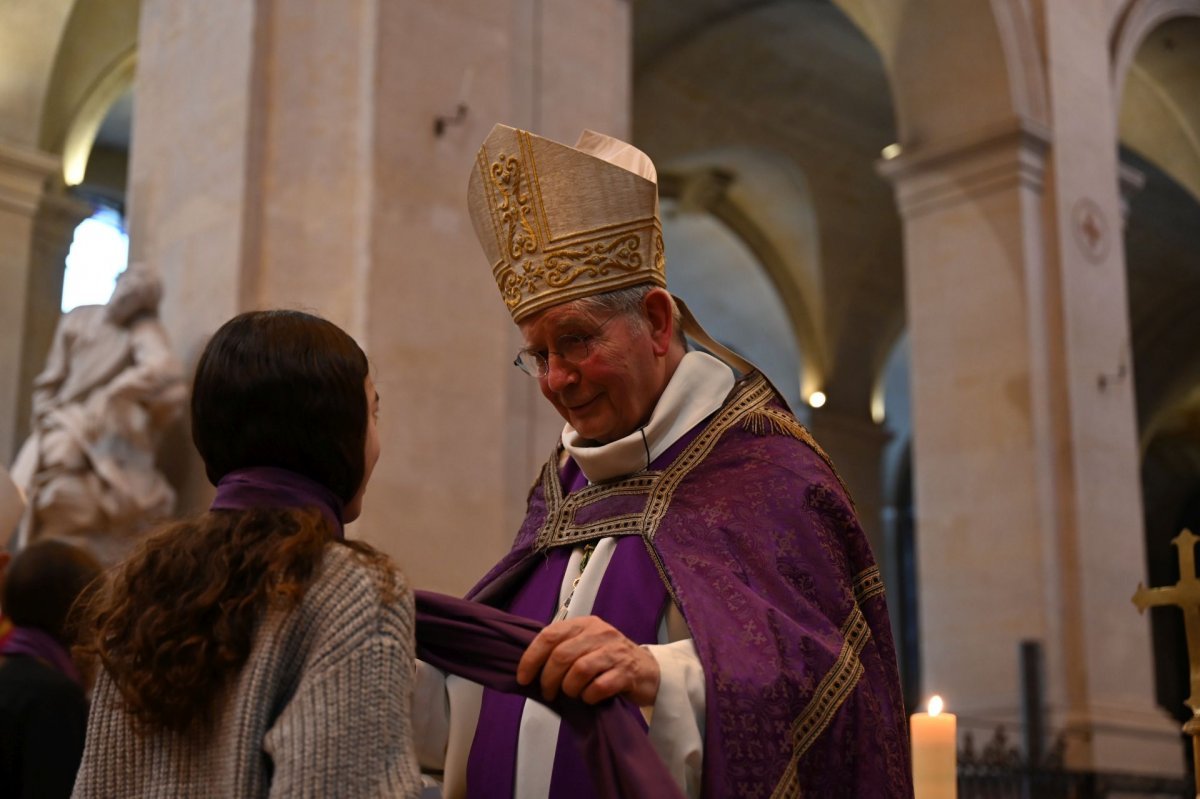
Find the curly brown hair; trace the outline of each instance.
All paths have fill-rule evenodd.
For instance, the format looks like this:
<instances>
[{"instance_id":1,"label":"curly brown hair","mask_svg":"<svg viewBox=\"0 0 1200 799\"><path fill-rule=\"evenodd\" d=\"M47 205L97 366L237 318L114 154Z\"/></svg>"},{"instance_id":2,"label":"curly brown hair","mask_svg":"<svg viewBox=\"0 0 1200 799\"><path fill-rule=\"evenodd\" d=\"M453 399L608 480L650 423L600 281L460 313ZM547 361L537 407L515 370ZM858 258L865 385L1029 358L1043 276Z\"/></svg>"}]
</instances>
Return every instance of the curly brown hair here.
<instances>
[{"instance_id":1,"label":"curly brown hair","mask_svg":"<svg viewBox=\"0 0 1200 799\"><path fill-rule=\"evenodd\" d=\"M215 510L169 525L141 544L123 565L112 573L84 610L86 636L75 650L100 662L114 683L141 733L211 726L220 690L236 675L250 654L257 622L269 608L291 609L305 596L327 546L349 546L360 553L378 576L392 568L387 557L364 544L337 541L324 517L314 509L260 508L245 510ZM232 470L256 466L287 468L320 482L347 502L363 480L367 409L367 359L353 339L328 321L292 310L245 313L227 322L213 336L200 359L193 388L192 434L213 484Z\"/></svg>"}]
</instances>

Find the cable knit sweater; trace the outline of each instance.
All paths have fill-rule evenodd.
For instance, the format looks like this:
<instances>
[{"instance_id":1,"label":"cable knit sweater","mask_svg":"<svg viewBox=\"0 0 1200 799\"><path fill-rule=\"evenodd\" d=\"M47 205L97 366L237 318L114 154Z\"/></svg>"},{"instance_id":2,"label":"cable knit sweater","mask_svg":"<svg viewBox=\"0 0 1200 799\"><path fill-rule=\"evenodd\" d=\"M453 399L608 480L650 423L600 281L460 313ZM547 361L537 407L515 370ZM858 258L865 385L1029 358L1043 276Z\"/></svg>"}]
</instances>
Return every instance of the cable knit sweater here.
<instances>
[{"instance_id":1,"label":"cable knit sweater","mask_svg":"<svg viewBox=\"0 0 1200 799\"><path fill-rule=\"evenodd\" d=\"M137 735L111 680L102 672L93 697L83 760L72 795L80 799L134 797L164 799L270 797L415 797L421 792L409 718L414 675L413 600L410 588L398 573L393 576L395 600L386 601L377 573L351 548L330 544L312 584L299 605L289 611L268 610L257 632L248 660L220 698L212 733Z\"/></svg>"}]
</instances>

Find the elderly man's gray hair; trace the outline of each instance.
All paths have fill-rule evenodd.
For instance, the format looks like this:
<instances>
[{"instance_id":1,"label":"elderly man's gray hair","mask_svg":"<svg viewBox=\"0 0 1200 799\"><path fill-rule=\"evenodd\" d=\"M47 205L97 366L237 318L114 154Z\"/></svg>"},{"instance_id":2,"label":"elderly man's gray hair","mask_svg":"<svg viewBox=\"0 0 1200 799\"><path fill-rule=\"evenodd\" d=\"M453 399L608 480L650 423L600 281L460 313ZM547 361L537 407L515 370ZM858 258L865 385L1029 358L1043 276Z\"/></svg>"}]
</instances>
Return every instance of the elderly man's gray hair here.
<instances>
[{"instance_id":1,"label":"elderly man's gray hair","mask_svg":"<svg viewBox=\"0 0 1200 799\"><path fill-rule=\"evenodd\" d=\"M651 283L646 283L582 298L574 301L575 308L585 313L598 317L621 314L636 317L643 326L649 323L641 312L645 296L657 286ZM686 345L682 322L682 315L672 296L671 305L675 339Z\"/></svg>"}]
</instances>

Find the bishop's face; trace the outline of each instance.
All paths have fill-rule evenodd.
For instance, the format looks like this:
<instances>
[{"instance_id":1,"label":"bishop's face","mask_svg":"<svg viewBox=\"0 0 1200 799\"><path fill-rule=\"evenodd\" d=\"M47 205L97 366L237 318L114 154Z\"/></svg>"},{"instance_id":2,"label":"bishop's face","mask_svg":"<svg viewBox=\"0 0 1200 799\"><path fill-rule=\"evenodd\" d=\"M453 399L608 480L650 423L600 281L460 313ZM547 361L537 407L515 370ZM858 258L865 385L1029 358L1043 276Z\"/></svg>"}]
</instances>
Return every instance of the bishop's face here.
<instances>
[{"instance_id":1,"label":"bishop's face","mask_svg":"<svg viewBox=\"0 0 1200 799\"><path fill-rule=\"evenodd\" d=\"M548 373L538 379L541 392L563 418L584 438L600 443L608 443L632 433L647 421L662 390L664 379L656 359L646 321L640 314L620 314L608 320L578 309L575 302L545 309L519 323L526 349L543 355L547 359ZM565 335L585 337L589 343L587 356L574 364L556 353L558 339Z\"/></svg>"}]
</instances>

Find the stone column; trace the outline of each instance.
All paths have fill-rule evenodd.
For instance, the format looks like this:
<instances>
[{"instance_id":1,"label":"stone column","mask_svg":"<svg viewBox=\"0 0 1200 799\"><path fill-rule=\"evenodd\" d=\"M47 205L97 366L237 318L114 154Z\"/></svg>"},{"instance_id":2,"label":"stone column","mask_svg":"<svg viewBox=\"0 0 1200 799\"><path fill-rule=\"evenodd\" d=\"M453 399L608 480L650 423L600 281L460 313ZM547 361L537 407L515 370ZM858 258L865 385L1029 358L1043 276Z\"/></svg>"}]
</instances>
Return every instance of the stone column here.
<instances>
[{"instance_id":1,"label":"stone column","mask_svg":"<svg viewBox=\"0 0 1200 799\"><path fill-rule=\"evenodd\" d=\"M33 380L42 370L60 317L66 258L73 243L75 228L93 212L90 205L69 195L61 184L44 195L35 217L31 263L26 305L27 311L22 347L22 360L17 424L18 438L24 438L29 431Z\"/></svg>"},{"instance_id":2,"label":"stone column","mask_svg":"<svg viewBox=\"0 0 1200 799\"><path fill-rule=\"evenodd\" d=\"M26 327L34 222L47 177L59 167L58 160L43 152L0 141L0 420L0 462L10 464L19 445L19 410L24 383L22 379L23 343Z\"/></svg>"},{"instance_id":3,"label":"stone column","mask_svg":"<svg viewBox=\"0 0 1200 799\"><path fill-rule=\"evenodd\" d=\"M1019 717L1018 646L1026 638L1044 642L1051 727L1067 731L1069 766L1171 774L1180 770L1178 739L1154 707L1147 627L1131 610L1128 600L1142 573L1140 503L1132 401L1128 381L1098 388L1097 376L1113 369L1128 335L1121 268L1079 275L1070 220L1054 225L1063 186L1045 184L1050 133L1029 123L1017 123L926 146L881 164L881 171L894 182L904 224L907 296L912 368L913 446L924 691L941 693L962 716L1015 726ZM1095 192L1115 213L1117 183L1114 167ZM1105 257L1119 259L1119 248L1110 247Z\"/></svg>"},{"instance_id":4,"label":"stone column","mask_svg":"<svg viewBox=\"0 0 1200 799\"><path fill-rule=\"evenodd\" d=\"M888 577L890 556L884 543L882 514L883 500L883 452L892 435L887 429L868 418L862 418L826 406L811 410L811 432L830 456L852 495L859 520L868 537L877 560Z\"/></svg>"},{"instance_id":5,"label":"stone column","mask_svg":"<svg viewBox=\"0 0 1200 799\"><path fill-rule=\"evenodd\" d=\"M509 547L538 464L550 453L559 424L530 381L510 365L518 341L467 218L465 188L477 147L495 122L504 121L571 142L583 126L623 135L629 128L630 9L624 0L394 2L390 0L216 0L200 4L147 0L143 4L130 182L131 256L162 268L165 280L164 318L187 364L193 365L205 338L223 319L248 308L284 306L314 310L349 330L368 351L382 399L383 457L368 489L364 518L349 531L390 551L420 586L462 592ZM181 511L202 509L210 491L181 429L171 474L181 489Z\"/></svg>"},{"instance_id":6,"label":"stone column","mask_svg":"<svg viewBox=\"0 0 1200 799\"><path fill-rule=\"evenodd\" d=\"M1056 141L1071 143L1051 149L1052 192L1048 192L1050 260L1061 284L1061 360L1054 372L1060 411L1053 441L1062 460L1059 494L1064 518L1054 544L1064 576L1060 589L1061 635L1077 647L1063 657L1063 692L1068 699L1061 723L1075 733L1073 747L1094 766L1179 773L1184 766L1177 725L1156 705L1149 619L1130 611L1131 589L1146 577L1145 541L1120 198L1121 177L1117 155L1119 98L1114 93L1109 44L1109 11L1089 4L1044 4L1050 104Z\"/></svg>"}]
</instances>

